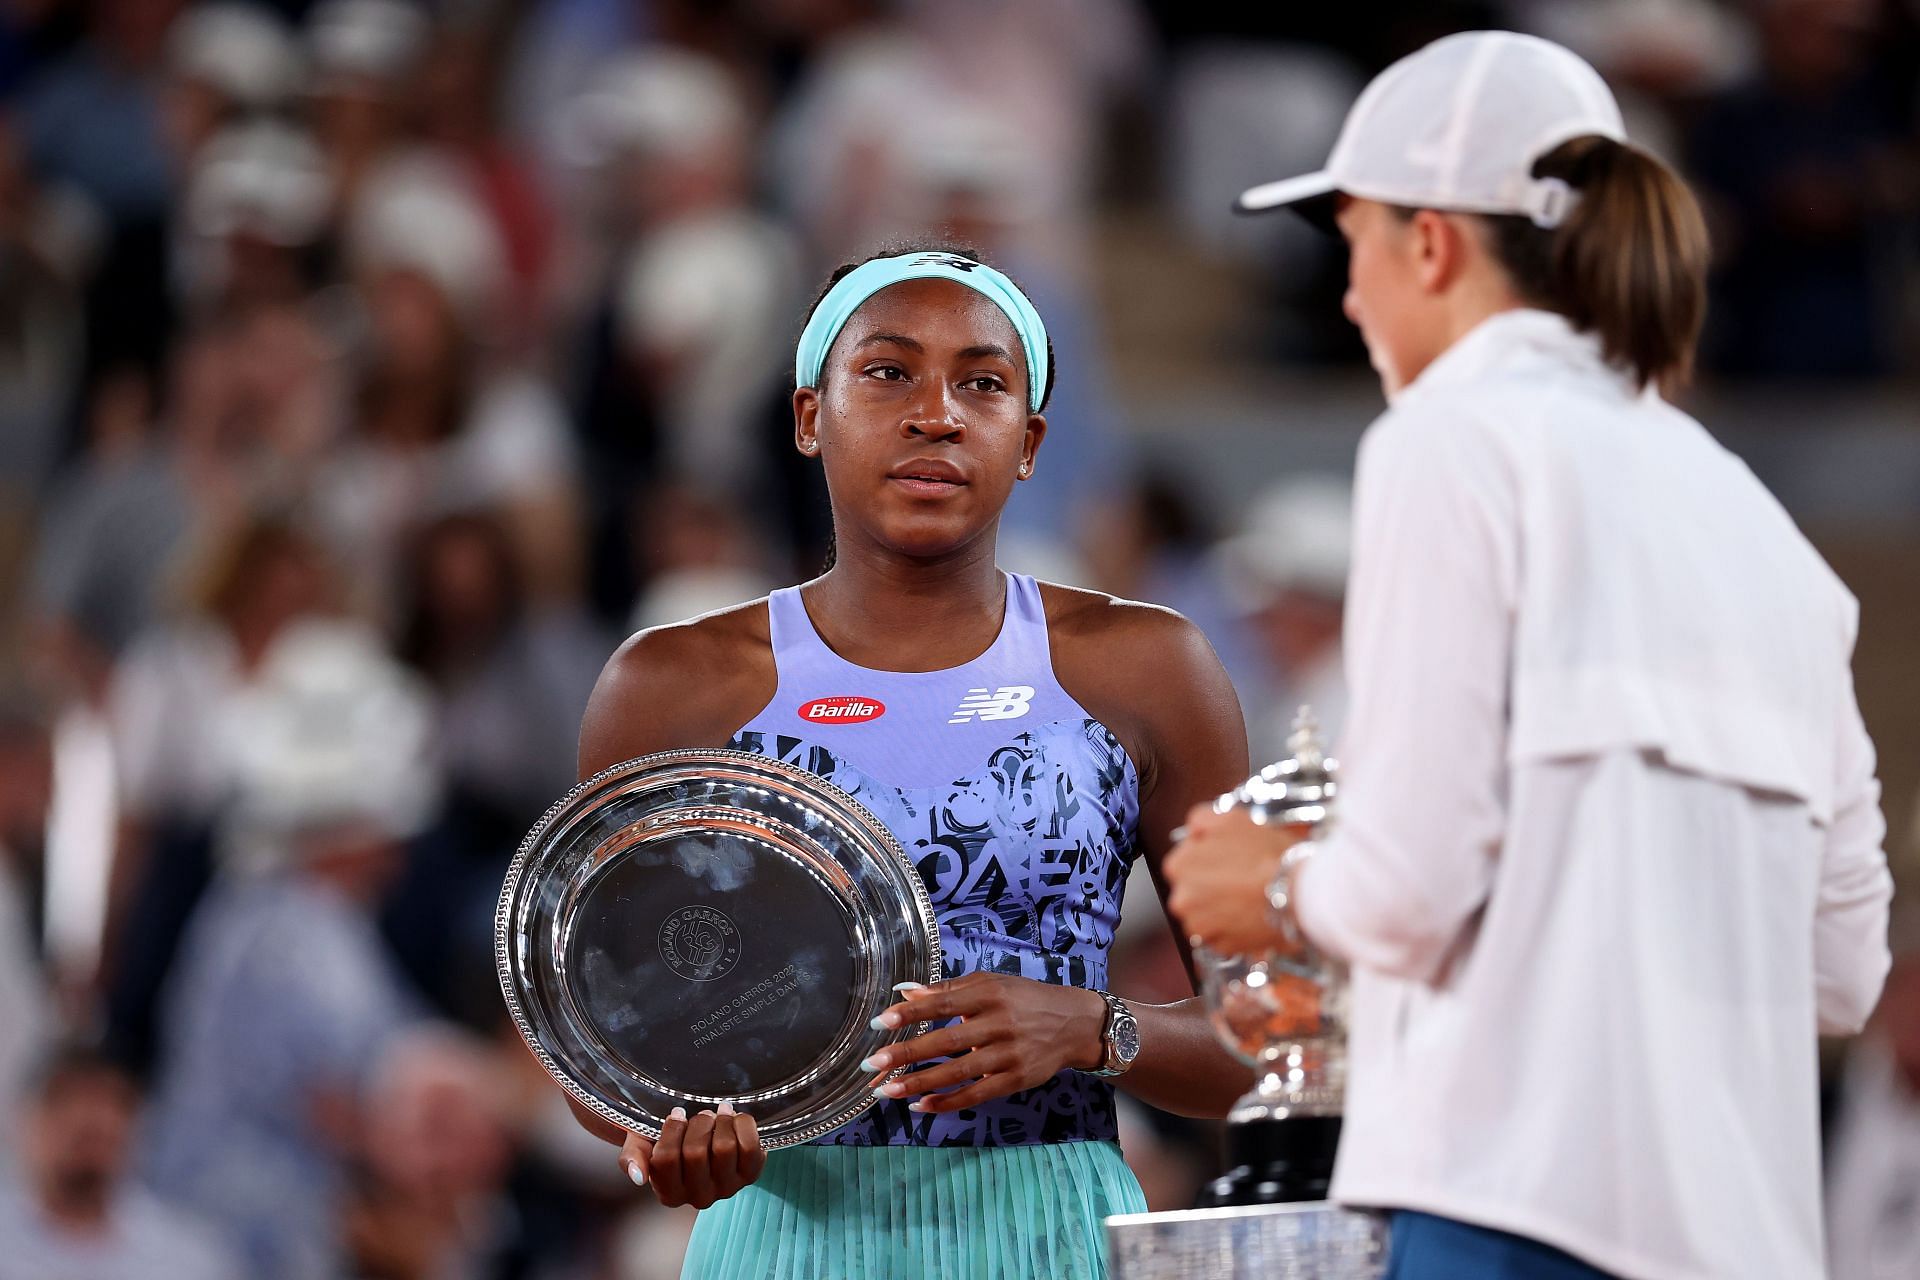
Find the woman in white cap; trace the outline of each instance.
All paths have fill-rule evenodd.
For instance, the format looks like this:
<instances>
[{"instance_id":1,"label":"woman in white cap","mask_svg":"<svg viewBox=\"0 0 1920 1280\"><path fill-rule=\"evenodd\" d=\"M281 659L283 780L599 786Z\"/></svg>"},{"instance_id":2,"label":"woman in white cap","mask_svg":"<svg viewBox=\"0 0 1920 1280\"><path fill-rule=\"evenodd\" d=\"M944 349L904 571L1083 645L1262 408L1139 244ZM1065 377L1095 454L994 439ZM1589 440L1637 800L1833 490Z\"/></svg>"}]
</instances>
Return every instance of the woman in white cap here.
<instances>
[{"instance_id":1,"label":"woman in white cap","mask_svg":"<svg viewBox=\"0 0 1920 1280\"><path fill-rule=\"evenodd\" d=\"M1661 394L1686 376L1704 306L1705 234L1691 194L1660 162L1625 141L1616 104L1597 73L1563 48L1521 35L1479 32L1438 41L1385 71L1356 102L1324 172L1248 191L1243 208L1294 206L1336 220L1352 251L1346 312L1361 330L1392 405L1361 445L1346 639L1351 692L1339 826L1310 844L1203 810L1167 864L1173 910L1195 938L1225 952L1311 944L1352 964L1350 1077L1335 1197L1395 1211L1392 1276L1800 1277L1822 1275L1815 1032L1855 1032L1875 1002L1886 970L1887 875L1873 756L1851 689L1856 602L1747 469Z\"/></svg>"}]
</instances>

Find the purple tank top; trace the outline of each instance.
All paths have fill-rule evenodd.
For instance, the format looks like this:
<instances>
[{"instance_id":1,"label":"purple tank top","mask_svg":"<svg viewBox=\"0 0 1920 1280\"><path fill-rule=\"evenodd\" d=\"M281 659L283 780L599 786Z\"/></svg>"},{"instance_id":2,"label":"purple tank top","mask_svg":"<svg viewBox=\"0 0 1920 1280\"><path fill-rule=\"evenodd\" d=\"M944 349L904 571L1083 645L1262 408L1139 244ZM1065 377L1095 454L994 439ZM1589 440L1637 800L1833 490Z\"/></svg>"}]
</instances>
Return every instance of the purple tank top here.
<instances>
[{"instance_id":1,"label":"purple tank top","mask_svg":"<svg viewBox=\"0 0 1920 1280\"><path fill-rule=\"evenodd\" d=\"M959 667L920 673L874 671L840 659L817 635L796 587L773 592L768 603L778 685L774 698L732 739L731 746L797 764L849 791L888 825L920 872L937 915L949 978L989 970L1062 985L1102 989L1137 830L1139 780L1118 738L1063 690L1054 675L1042 598L1033 578L1009 574L1001 634L984 654ZM1117 1138L1112 1086L1070 1069L1037 1087L969 1110L935 1116L910 1112L906 1101L884 1100L819 1142L842 1145L999 1146Z\"/></svg>"}]
</instances>

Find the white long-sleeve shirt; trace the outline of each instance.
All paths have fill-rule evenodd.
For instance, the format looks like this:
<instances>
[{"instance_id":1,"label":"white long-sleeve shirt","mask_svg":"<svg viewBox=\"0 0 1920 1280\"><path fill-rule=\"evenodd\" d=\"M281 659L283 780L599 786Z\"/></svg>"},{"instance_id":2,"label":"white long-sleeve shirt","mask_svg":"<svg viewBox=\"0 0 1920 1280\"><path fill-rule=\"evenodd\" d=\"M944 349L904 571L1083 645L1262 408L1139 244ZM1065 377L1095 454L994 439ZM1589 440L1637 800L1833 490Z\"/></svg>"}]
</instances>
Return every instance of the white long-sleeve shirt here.
<instances>
[{"instance_id":1,"label":"white long-sleeve shirt","mask_svg":"<svg viewBox=\"0 0 1920 1280\"><path fill-rule=\"evenodd\" d=\"M1874 1004L1887 967L1888 877L1873 755L1851 690L1857 604L1760 483L1693 420L1604 364L1596 343L1550 313L1522 309L1493 316L1436 359L1370 430L1360 452L1346 642L1351 694L1339 821L1300 875L1296 907L1308 936L1353 964L1347 1117L1333 1193L1346 1203L1422 1210L1537 1238L1624 1277L1757 1279L1822 1275L1816 1034L1856 1031Z\"/></svg>"}]
</instances>

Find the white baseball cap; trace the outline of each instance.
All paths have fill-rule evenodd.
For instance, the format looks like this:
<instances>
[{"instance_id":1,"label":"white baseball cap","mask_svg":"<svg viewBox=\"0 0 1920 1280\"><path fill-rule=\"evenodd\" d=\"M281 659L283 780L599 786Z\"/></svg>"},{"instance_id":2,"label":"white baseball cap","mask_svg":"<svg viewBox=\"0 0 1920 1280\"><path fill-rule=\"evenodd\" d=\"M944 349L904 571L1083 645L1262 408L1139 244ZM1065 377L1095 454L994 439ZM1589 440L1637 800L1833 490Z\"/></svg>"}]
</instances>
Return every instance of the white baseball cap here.
<instances>
[{"instance_id":1,"label":"white baseball cap","mask_svg":"<svg viewBox=\"0 0 1920 1280\"><path fill-rule=\"evenodd\" d=\"M225 97L248 107L271 108L292 97L306 73L301 52L291 28L271 13L236 0L210 0L184 11L168 31L170 67L182 79L204 83Z\"/></svg>"},{"instance_id":2,"label":"white baseball cap","mask_svg":"<svg viewBox=\"0 0 1920 1280\"><path fill-rule=\"evenodd\" d=\"M195 157L183 204L187 227L196 235L213 238L248 230L279 246L296 247L313 243L322 233L333 197L333 181L323 153L309 135L291 125L264 119L230 126L209 140Z\"/></svg>"},{"instance_id":3,"label":"white baseball cap","mask_svg":"<svg viewBox=\"0 0 1920 1280\"><path fill-rule=\"evenodd\" d=\"M423 681L387 653L377 634L358 622L309 617L286 628L269 647L253 683L226 708L221 728L232 744L236 768L221 855L232 865L266 869L302 852L297 834L345 825L370 827L398 840L423 831L435 811L441 780L435 749L435 703Z\"/></svg>"},{"instance_id":4,"label":"white baseball cap","mask_svg":"<svg viewBox=\"0 0 1920 1280\"><path fill-rule=\"evenodd\" d=\"M397 83L407 75L425 51L433 30L427 12L408 0L322 0L307 14L306 38L309 55L324 84L342 77L360 77L384 83Z\"/></svg>"},{"instance_id":5,"label":"white baseball cap","mask_svg":"<svg viewBox=\"0 0 1920 1280\"><path fill-rule=\"evenodd\" d=\"M1218 545L1216 560L1229 584L1229 595L1248 613L1266 606L1288 591L1300 591L1334 600L1344 597L1350 567L1352 534L1352 491L1348 480L1330 475L1300 475L1283 480L1258 495L1249 509L1241 532Z\"/></svg>"},{"instance_id":6,"label":"white baseball cap","mask_svg":"<svg viewBox=\"0 0 1920 1280\"><path fill-rule=\"evenodd\" d=\"M471 325L488 321L490 309L498 304L509 281L508 259L497 225L466 173L446 156L429 148L399 149L380 161L362 182L345 229L349 261L362 271L403 270L417 272L437 287Z\"/></svg>"},{"instance_id":7,"label":"white baseball cap","mask_svg":"<svg viewBox=\"0 0 1920 1280\"><path fill-rule=\"evenodd\" d=\"M561 142L567 159L584 166L599 165L628 152L654 152L679 157L697 157L724 147L750 130L751 116L745 99L725 66L707 56L669 48L656 48L624 55L600 69L582 95L565 112Z\"/></svg>"},{"instance_id":8,"label":"white baseball cap","mask_svg":"<svg viewBox=\"0 0 1920 1280\"><path fill-rule=\"evenodd\" d=\"M1532 176L1533 163L1573 138L1595 135L1626 141L1620 109L1600 74L1572 51L1538 37L1486 30L1443 37L1393 64L1366 86L1352 108L1322 171L1253 187L1240 195L1235 208L1248 213L1319 200L1299 210L1324 223L1332 195L1342 193L1403 206L1478 213L1526 215L1543 227L1557 226L1575 197L1565 181Z\"/></svg>"}]
</instances>

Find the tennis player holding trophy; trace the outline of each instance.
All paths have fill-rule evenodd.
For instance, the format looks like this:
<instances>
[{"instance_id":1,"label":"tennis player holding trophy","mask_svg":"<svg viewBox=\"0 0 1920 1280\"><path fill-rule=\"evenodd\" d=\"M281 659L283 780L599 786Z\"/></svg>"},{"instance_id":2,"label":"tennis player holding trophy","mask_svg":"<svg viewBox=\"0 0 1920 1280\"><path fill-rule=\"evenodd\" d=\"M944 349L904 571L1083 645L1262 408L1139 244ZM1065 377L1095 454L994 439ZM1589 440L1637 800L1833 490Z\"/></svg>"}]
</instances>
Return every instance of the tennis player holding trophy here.
<instances>
[{"instance_id":1,"label":"tennis player holding trophy","mask_svg":"<svg viewBox=\"0 0 1920 1280\"><path fill-rule=\"evenodd\" d=\"M1241 197L1245 210L1291 207L1339 230L1352 253L1345 313L1360 328L1391 405L1360 446L1346 640L1351 697L1337 822L1311 841L1201 806L1166 865L1173 911L1197 942L1229 955L1312 947L1351 963L1347 1096L1333 1195L1393 1212L1391 1277L1819 1277L1823 1272L1815 1033L1853 1033L1874 1005L1886 970L1889 891L1874 761L1850 681L1856 602L1746 467L1668 399L1686 380L1703 314L1708 246L1695 200L1673 172L1625 139L1619 110L1601 77L1567 49L1519 34L1475 33L1440 40L1381 73L1354 105L1324 172L1259 186Z\"/></svg>"},{"instance_id":2,"label":"tennis player holding trophy","mask_svg":"<svg viewBox=\"0 0 1920 1280\"><path fill-rule=\"evenodd\" d=\"M1198 998L1156 1007L1108 991L1107 959L1132 858L1156 865L1183 813L1247 776L1246 736L1234 691L1204 637L1176 613L1002 573L993 561L999 516L1014 485L1035 471L1053 373L1044 325L1016 284L974 256L938 250L887 255L841 269L812 311L796 355L796 447L824 464L835 521L836 560L825 576L762 600L634 637L611 661L589 705L580 743L583 783L536 826L509 873L499 921L501 983L523 1033L590 1127L622 1146L623 1167L663 1203L700 1206L684 1274L701 1277L1097 1277L1106 1274L1103 1218L1146 1207L1116 1143L1115 1086L1167 1111L1220 1117L1249 1082L1247 1069L1217 1042Z\"/></svg>"}]
</instances>

